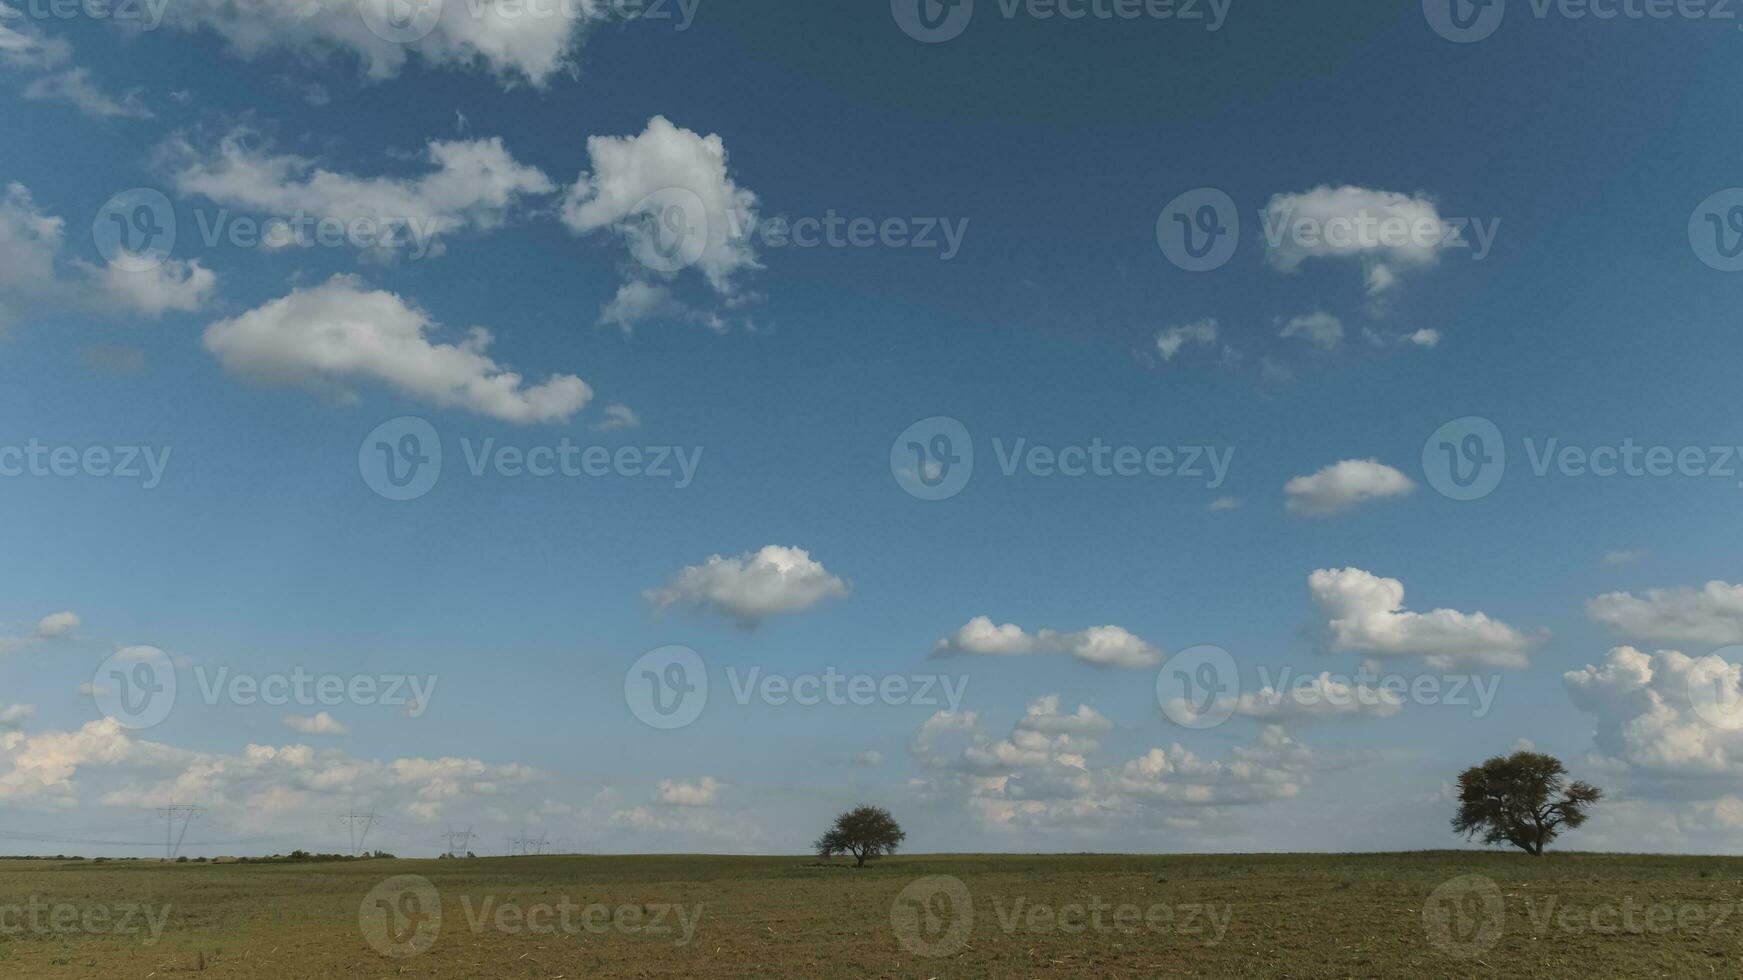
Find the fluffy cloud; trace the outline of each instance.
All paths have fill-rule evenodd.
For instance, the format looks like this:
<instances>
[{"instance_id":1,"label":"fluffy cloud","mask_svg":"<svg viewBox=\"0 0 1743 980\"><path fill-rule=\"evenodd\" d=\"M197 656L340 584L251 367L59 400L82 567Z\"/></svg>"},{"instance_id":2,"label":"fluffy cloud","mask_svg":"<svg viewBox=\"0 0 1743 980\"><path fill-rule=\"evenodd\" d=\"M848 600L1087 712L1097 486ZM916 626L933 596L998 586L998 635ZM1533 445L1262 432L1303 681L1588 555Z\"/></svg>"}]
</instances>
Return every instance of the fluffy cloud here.
<instances>
[{"instance_id":1,"label":"fluffy cloud","mask_svg":"<svg viewBox=\"0 0 1743 980\"><path fill-rule=\"evenodd\" d=\"M640 426L639 416L627 406L615 403L606 406L604 410L604 418L590 427L595 431L604 432L625 430Z\"/></svg>"},{"instance_id":2,"label":"fluffy cloud","mask_svg":"<svg viewBox=\"0 0 1743 980\"><path fill-rule=\"evenodd\" d=\"M688 566L677 572L666 586L644 592L644 599L659 609L681 604L718 613L750 628L769 616L800 612L828 599L845 597L849 591L847 584L810 557L804 549L771 545L730 558L712 555L702 565Z\"/></svg>"},{"instance_id":3,"label":"fluffy cloud","mask_svg":"<svg viewBox=\"0 0 1743 980\"><path fill-rule=\"evenodd\" d=\"M1407 495L1415 489L1415 484L1401 471L1370 458L1365 460L1344 460L1326 467L1311 475L1294 477L1285 484L1286 508L1289 513L1306 516L1325 516L1348 510L1366 501Z\"/></svg>"},{"instance_id":4,"label":"fluffy cloud","mask_svg":"<svg viewBox=\"0 0 1743 980\"><path fill-rule=\"evenodd\" d=\"M1442 608L1423 613L1403 609L1404 585L1396 579L1382 578L1357 568L1315 570L1308 579L1314 601L1329 615L1330 649L1379 656L1417 656L1436 669L1479 667L1526 668L1531 641L1518 630L1481 612L1466 613Z\"/></svg>"},{"instance_id":5,"label":"fluffy cloud","mask_svg":"<svg viewBox=\"0 0 1743 980\"><path fill-rule=\"evenodd\" d=\"M715 312L693 308L677 299L667 287L637 280L622 284L612 300L602 307L599 319L599 324L618 326L626 336L633 333L635 326L644 322L663 320L700 324L718 333L727 332L729 323Z\"/></svg>"},{"instance_id":6,"label":"fluffy cloud","mask_svg":"<svg viewBox=\"0 0 1743 980\"><path fill-rule=\"evenodd\" d=\"M667 779L660 781L655 792L655 801L661 804L675 806L710 806L714 804L722 785L714 777L705 777L693 782L686 782Z\"/></svg>"},{"instance_id":7,"label":"fluffy cloud","mask_svg":"<svg viewBox=\"0 0 1743 980\"><path fill-rule=\"evenodd\" d=\"M29 634L18 636L0 636L0 655L17 652L47 641L62 640L71 637L81 624L79 617L71 612L57 612L41 618Z\"/></svg>"},{"instance_id":8,"label":"fluffy cloud","mask_svg":"<svg viewBox=\"0 0 1743 980\"><path fill-rule=\"evenodd\" d=\"M159 154L179 192L204 196L218 203L284 218L295 216L346 223L370 222L372 238L389 239L371 247L382 254L391 249L415 249L414 255L441 254L440 236L499 227L525 198L553 193L557 187L538 169L518 163L498 138L429 142L424 154L431 171L415 177L357 176L321 168L312 158L266 152L253 132L234 130L209 151L196 150L185 138L173 139ZM269 241L288 245L292 236L288 225L269 230Z\"/></svg>"},{"instance_id":9,"label":"fluffy cloud","mask_svg":"<svg viewBox=\"0 0 1743 980\"><path fill-rule=\"evenodd\" d=\"M1013 624L995 625L987 616L976 616L953 634L936 641L932 656L966 655L1019 656L1047 654L1066 654L1097 666L1138 668L1154 666L1161 662L1162 655L1159 649L1119 626L1107 625L1066 633L1050 629L1042 629L1032 634Z\"/></svg>"},{"instance_id":10,"label":"fluffy cloud","mask_svg":"<svg viewBox=\"0 0 1743 980\"><path fill-rule=\"evenodd\" d=\"M35 715L36 709L34 705L22 704L0 705L0 729L9 730L14 730L20 727Z\"/></svg>"},{"instance_id":11,"label":"fluffy cloud","mask_svg":"<svg viewBox=\"0 0 1743 980\"><path fill-rule=\"evenodd\" d=\"M480 4L461 2L432 3L415 6L410 28L401 37L389 0L363 0L357 3L329 0L185 0L166 7L166 23L190 31L210 29L229 42L231 54L250 60L269 52L288 51L316 64L335 52L357 58L369 79L384 79L398 74L412 52L433 66L487 69L506 82L525 80L539 86L567 68L589 25L605 16L605 5L591 0L534 5Z\"/></svg>"},{"instance_id":12,"label":"fluffy cloud","mask_svg":"<svg viewBox=\"0 0 1743 980\"><path fill-rule=\"evenodd\" d=\"M422 821L434 820L451 810L537 783L539 772L516 764L495 765L466 758L403 758L385 761L352 757L337 749L249 744L238 754L188 750L147 740L127 731L114 719L104 718L72 731L0 734L0 801L61 808L101 805L131 809L198 800L221 819L259 819L276 828L298 813L318 826L329 825L334 806L357 804ZM108 785L95 791L80 784L88 780Z\"/></svg>"},{"instance_id":13,"label":"fluffy cloud","mask_svg":"<svg viewBox=\"0 0 1743 980\"><path fill-rule=\"evenodd\" d=\"M1168 327L1159 332L1155 341L1157 351L1164 361L1170 361L1189 343L1200 345L1214 344L1219 334L1219 325L1216 319L1206 319L1194 323Z\"/></svg>"},{"instance_id":14,"label":"fluffy cloud","mask_svg":"<svg viewBox=\"0 0 1743 980\"><path fill-rule=\"evenodd\" d=\"M45 70L65 64L72 57L72 48L63 40L44 37L24 20L23 12L0 2L0 64L13 68Z\"/></svg>"},{"instance_id":15,"label":"fluffy cloud","mask_svg":"<svg viewBox=\"0 0 1743 980\"><path fill-rule=\"evenodd\" d=\"M340 736L349 734L349 729L331 716L328 712L323 711L311 716L286 715L283 719L284 725L291 730L302 734Z\"/></svg>"},{"instance_id":16,"label":"fluffy cloud","mask_svg":"<svg viewBox=\"0 0 1743 980\"><path fill-rule=\"evenodd\" d=\"M35 79L26 86L23 94L26 99L56 101L72 105L89 117L100 119L120 118L151 119L154 115L139 98L139 89L131 90L118 99L102 91L91 79L88 69L80 67Z\"/></svg>"},{"instance_id":17,"label":"fluffy cloud","mask_svg":"<svg viewBox=\"0 0 1743 980\"><path fill-rule=\"evenodd\" d=\"M231 371L268 382L303 384L333 390L353 398L349 385L362 380L381 382L396 391L440 406L460 408L511 423L565 421L592 399L591 387L575 375L556 375L535 386L486 356L493 335L477 326L456 344L432 343L428 335L438 326L423 312L388 291L366 289L358 278L340 275L319 286L300 289L237 317L212 323L204 333L204 345Z\"/></svg>"},{"instance_id":18,"label":"fluffy cloud","mask_svg":"<svg viewBox=\"0 0 1743 980\"><path fill-rule=\"evenodd\" d=\"M1284 323L1279 335L1284 338L1299 338L1322 350L1332 350L1342 344L1344 329L1341 320L1335 316L1322 311L1293 317Z\"/></svg>"},{"instance_id":19,"label":"fluffy cloud","mask_svg":"<svg viewBox=\"0 0 1743 980\"><path fill-rule=\"evenodd\" d=\"M0 197L0 329L28 314L43 310L82 310L116 314L135 313L155 317L172 310L193 310L207 302L216 285L216 276L197 261L167 260L150 268L132 269L114 265L98 266L75 258L65 262L65 271L56 266L64 241L65 221L40 209L25 186L12 182Z\"/></svg>"},{"instance_id":20,"label":"fluffy cloud","mask_svg":"<svg viewBox=\"0 0 1743 980\"><path fill-rule=\"evenodd\" d=\"M1714 580L1699 588L1650 589L1641 597L1621 592L1600 595L1587 603L1589 618L1611 627L1630 639L1639 642L1663 642L1710 648L1743 643L1743 586Z\"/></svg>"},{"instance_id":21,"label":"fluffy cloud","mask_svg":"<svg viewBox=\"0 0 1743 980\"><path fill-rule=\"evenodd\" d=\"M1596 763L1639 776L1648 792L1666 792L1672 795L1716 794L1735 790L1737 776L1743 775L1743 666L1714 655L1691 657L1670 649L1650 654L1624 645L1611 650L1605 662L1565 673L1562 679L1575 706L1596 717Z\"/></svg>"},{"instance_id":22,"label":"fluffy cloud","mask_svg":"<svg viewBox=\"0 0 1743 980\"><path fill-rule=\"evenodd\" d=\"M1293 273L1310 258L1353 259L1362 263L1369 295L1381 295L1395 288L1403 271L1435 265L1449 229L1432 198L1354 186L1322 186L1300 193L1274 195L1263 213L1268 259L1276 269Z\"/></svg>"},{"instance_id":23,"label":"fluffy cloud","mask_svg":"<svg viewBox=\"0 0 1743 980\"><path fill-rule=\"evenodd\" d=\"M1161 819L1170 807L1197 808L1258 803L1295 796L1321 760L1274 725L1266 727L1254 744L1236 747L1227 761L1205 759L1178 744L1154 748L1121 764L1106 765L1095 762L1102 749L1093 735L1108 728L1104 718L1082 705L1071 715L1059 715L1059 698L1051 695L1032 702L1006 739L986 736L975 713L938 712L920 726L910 748L929 776L916 784L922 795L961 801L985 824L994 828L1079 829L1096 824L1116 824L1137 817L1142 824Z\"/></svg>"},{"instance_id":24,"label":"fluffy cloud","mask_svg":"<svg viewBox=\"0 0 1743 980\"><path fill-rule=\"evenodd\" d=\"M112 313L134 312L153 317L172 311L193 312L203 307L215 292L216 274L195 260L166 259L152 268L135 270L116 265L98 266L76 259L71 264L83 276L88 298L93 308Z\"/></svg>"},{"instance_id":25,"label":"fluffy cloud","mask_svg":"<svg viewBox=\"0 0 1743 980\"><path fill-rule=\"evenodd\" d=\"M585 234L604 229L623 237L634 258L647 270L673 276L683 266L696 265L716 292L730 300L744 298L734 279L760 267L747 234L756 221L757 195L737 185L728 170L727 153L720 135L702 136L655 115L640 135L623 138L598 136L588 138L589 167L565 193L561 219L574 233ZM621 292L615 302L617 323L637 310L657 309L670 299L645 291L627 298Z\"/></svg>"}]
</instances>

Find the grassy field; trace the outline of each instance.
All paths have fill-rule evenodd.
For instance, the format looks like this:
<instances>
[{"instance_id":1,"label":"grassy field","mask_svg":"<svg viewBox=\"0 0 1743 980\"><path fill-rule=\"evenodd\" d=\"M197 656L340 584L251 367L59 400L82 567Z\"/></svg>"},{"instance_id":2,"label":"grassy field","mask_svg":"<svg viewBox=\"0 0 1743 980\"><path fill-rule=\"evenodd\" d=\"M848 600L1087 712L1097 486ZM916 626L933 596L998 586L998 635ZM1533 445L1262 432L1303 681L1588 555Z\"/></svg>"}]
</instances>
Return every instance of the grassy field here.
<instances>
[{"instance_id":1,"label":"grassy field","mask_svg":"<svg viewBox=\"0 0 1743 980\"><path fill-rule=\"evenodd\" d=\"M898 856L861 870L794 857L542 857L292 865L183 864L0 860L0 977L124 980L187 975L264 980L307 978L848 977L1736 977L1743 971L1743 858L1438 852L1390 855L1112 856Z\"/></svg>"}]
</instances>

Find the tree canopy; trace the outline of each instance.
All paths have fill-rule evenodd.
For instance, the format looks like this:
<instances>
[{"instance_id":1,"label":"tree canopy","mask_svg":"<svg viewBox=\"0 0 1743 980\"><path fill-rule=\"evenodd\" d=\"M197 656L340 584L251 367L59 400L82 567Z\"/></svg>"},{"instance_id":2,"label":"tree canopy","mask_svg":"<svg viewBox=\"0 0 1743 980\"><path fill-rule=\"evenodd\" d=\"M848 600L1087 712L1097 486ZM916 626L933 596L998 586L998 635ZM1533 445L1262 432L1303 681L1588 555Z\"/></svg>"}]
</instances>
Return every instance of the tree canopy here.
<instances>
[{"instance_id":1,"label":"tree canopy","mask_svg":"<svg viewBox=\"0 0 1743 980\"><path fill-rule=\"evenodd\" d=\"M1588 808L1603 798L1603 791L1583 781L1566 782L1566 766L1550 755L1520 750L1508 756L1496 756L1464 771L1459 778L1459 809L1452 822L1453 829L1471 839L1480 833L1485 844L1509 843L1533 855L1539 855L1562 831L1579 827L1588 819Z\"/></svg>"},{"instance_id":2,"label":"tree canopy","mask_svg":"<svg viewBox=\"0 0 1743 980\"><path fill-rule=\"evenodd\" d=\"M906 836L887 809L869 805L861 805L837 817L833 825L814 844L819 856L825 858L844 853L851 854L856 858L855 867L863 867L867 859L894 852Z\"/></svg>"}]
</instances>

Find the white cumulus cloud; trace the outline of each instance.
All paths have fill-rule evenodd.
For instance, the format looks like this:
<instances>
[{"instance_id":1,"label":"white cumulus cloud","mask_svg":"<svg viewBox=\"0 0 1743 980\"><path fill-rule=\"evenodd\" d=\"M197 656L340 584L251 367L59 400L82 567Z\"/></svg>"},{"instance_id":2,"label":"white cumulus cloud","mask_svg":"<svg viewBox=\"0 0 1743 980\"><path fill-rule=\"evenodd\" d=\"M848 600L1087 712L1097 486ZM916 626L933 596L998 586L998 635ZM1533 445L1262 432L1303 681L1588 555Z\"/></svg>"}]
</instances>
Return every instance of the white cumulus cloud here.
<instances>
[{"instance_id":1,"label":"white cumulus cloud","mask_svg":"<svg viewBox=\"0 0 1743 980\"><path fill-rule=\"evenodd\" d=\"M1743 643L1743 586L1714 580L1697 589L1686 587L1647 590L1642 597L1620 591L1602 595L1588 601L1587 612L1591 619L1610 627L1632 640L1643 642L1661 642L1711 648Z\"/></svg>"},{"instance_id":2,"label":"white cumulus cloud","mask_svg":"<svg viewBox=\"0 0 1743 980\"><path fill-rule=\"evenodd\" d=\"M1329 617L1330 645L1334 652L1352 652L1377 656L1416 656L1438 670L1478 666L1526 668L1532 641L1516 629L1481 612L1466 613L1448 609L1417 612L1404 609L1405 588L1399 580L1380 577L1359 568L1319 569L1310 574L1309 586L1314 600Z\"/></svg>"},{"instance_id":3,"label":"white cumulus cloud","mask_svg":"<svg viewBox=\"0 0 1743 980\"><path fill-rule=\"evenodd\" d=\"M1274 268L1293 273L1308 259L1346 259L1361 262L1368 293L1377 296L1395 289L1403 272L1435 265L1450 229L1431 197L1347 185L1339 187L1324 185L1303 192L1274 194L1266 206L1263 216L1268 258Z\"/></svg>"},{"instance_id":4,"label":"white cumulus cloud","mask_svg":"<svg viewBox=\"0 0 1743 980\"><path fill-rule=\"evenodd\" d=\"M681 219L686 226L677 232L694 250L694 263L717 293L731 300L742 296L735 279L760 267L747 234L756 220L757 195L736 183L729 172L726 147L718 133L704 136L655 115L641 134L627 137L592 136L586 141L590 165L567 191L562 206L562 221L578 235L608 229L624 239L632 254L647 270L674 271L672 257L661 253L663 236L672 233L667 223ZM614 300L615 322L666 302L650 292Z\"/></svg>"},{"instance_id":5,"label":"white cumulus cloud","mask_svg":"<svg viewBox=\"0 0 1743 980\"><path fill-rule=\"evenodd\" d=\"M349 729L331 716L328 712L323 711L311 716L288 715L283 718L284 725L293 731L304 734L340 736L349 734Z\"/></svg>"},{"instance_id":6,"label":"white cumulus cloud","mask_svg":"<svg viewBox=\"0 0 1743 980\"><path fill-rule=\"evenodd\" d=\"M1161 662L1162 654L1158 648L1120 626L1104 625L1073 632L1043 629L1031 634L1015 624L995 625L989 617L977 615L954 633L935 642L932 656L967 655L1013 656L1064 654L1098 666L1136 668L1155 666Z\"/></svg>"},{"instance_id":7,"label":"white cumulus cloud","mask_svg":"<svg viewBox=\"0 0 1743 980\"><path fill-rule=\"evenodd\" d=\"M828 599L846 597L849 586L800 548L771 545L733 557L711 556L702 564L684 567L665 586L644 592L644 598L657 609L681 604L717 613L750 628L769 616L800 612Z\"/></svg>"},{"instance_id":8,"label":"white cumulus cloud","mask_svg":"<svg viewBox=\"0 0 1743 980\"><path fill-rule=\"evenodd\" d=\"M554 422L568 419L592 398L592 389L576 375L555 375L538 384L527 384L521 375L502 366L486 354L494 338L485 328L473 327L457 344L436 343L428 336L438 327L427 314L388 291L367 289L357 277L340 275L319 286L299 289L238 316L211 324L204 333L204 345L231 371L264 381L322 387L353 398L350 386L362 381L380 382L401 394L513 423Z\"/></svg>"},{"instance_id":9,"label":"white cumulus cloud","mask_svg":"<svg viewBox=\"0 0 1743 980\"><path fill-rule=\"evenodd\" d=\"M1371 458L1363 460L1344 460L1326 467L1311 475L1294 477L1285 484L1286 508L1289 513L1305 516L1325 516L1345 511L1371 500L1405 496L1415 490L1415 483L1400 471Z\"/></svg>"}]
</instances>

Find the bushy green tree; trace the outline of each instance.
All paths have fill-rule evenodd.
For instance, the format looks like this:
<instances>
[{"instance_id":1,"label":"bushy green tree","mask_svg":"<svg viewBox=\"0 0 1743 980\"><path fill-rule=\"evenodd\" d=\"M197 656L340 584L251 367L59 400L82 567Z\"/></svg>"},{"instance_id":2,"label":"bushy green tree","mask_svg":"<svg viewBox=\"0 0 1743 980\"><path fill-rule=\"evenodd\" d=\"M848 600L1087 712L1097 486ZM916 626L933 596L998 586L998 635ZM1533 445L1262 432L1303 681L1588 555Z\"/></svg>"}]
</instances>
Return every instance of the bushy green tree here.
<instances>
[{"instance_id":1,"label":"bushy green tree","mask_svg":"<svg viewBox=\"0 0 1743 980\"><path fill-rule=\"evenodd\" d=\"M906 836L887 809L868 805L861 805L837 817L833 825L814 845L819 856L825 858L840 854L852 854L856 859L855 867L863 867L867 859L894 852Z\"/></svg>"},{"instance_id":2,"label":"bushy green tree","mask_svg":"<svg viewBox=\"0 0 1743 980\"><path fill-rule=\"evenodd\" d=\"M1601 789L1581 781L1566 782L1566 766L1550 755L1520 750L1508 756L1497 756L1462 772L1459 778L1459 810L1452 822L1453 829L1470 839L1481 833L1484 844L1509 843L1537 857L1564 830L1580 827L1588 818L1588 809L1604 797Z\"/></svg>"}]
</instances>

